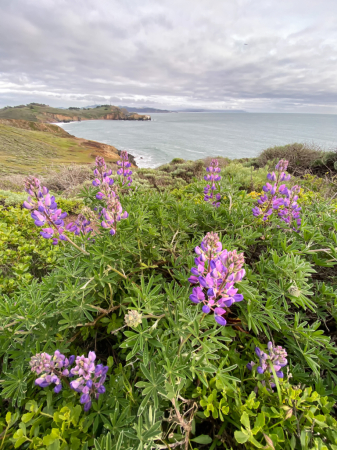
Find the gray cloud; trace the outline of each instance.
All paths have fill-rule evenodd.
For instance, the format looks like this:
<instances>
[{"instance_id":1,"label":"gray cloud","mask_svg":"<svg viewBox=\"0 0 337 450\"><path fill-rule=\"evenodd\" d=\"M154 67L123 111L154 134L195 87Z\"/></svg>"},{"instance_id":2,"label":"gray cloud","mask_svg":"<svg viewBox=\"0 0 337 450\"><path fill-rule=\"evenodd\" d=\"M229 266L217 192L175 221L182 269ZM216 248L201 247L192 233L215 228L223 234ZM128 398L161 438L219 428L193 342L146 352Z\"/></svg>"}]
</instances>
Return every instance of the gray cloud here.
<instances>
[{"instance_id":1,"label":"gray cloud","mask_svg":"<svg viewBox=\"0 0 337 450\"><path fill-rule=\"evenodd\" d=\"M199 0L141 0L99 0L1 0L0 11L0 106L38 101L57 106L84 105L110 101L115 104L144 105L174 108L187 107L232 108L253 111L292 111L337 113L337 0L284 0L280 2L265 0L234 0L230 2Z\"/></svg>"}]
</instances>

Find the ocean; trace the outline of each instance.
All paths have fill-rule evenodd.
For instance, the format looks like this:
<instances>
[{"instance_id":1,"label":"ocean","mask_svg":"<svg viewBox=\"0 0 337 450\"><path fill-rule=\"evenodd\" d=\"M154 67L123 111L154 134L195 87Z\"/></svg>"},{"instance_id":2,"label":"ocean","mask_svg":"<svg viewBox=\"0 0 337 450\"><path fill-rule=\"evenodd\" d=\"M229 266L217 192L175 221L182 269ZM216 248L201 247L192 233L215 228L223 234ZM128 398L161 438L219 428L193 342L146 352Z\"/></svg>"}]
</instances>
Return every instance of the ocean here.
<instances>
[{"instance_id":1,"label":"ocean","mask_svg":"<svg viewBox=\"0 0 337 450\"><path fill-rule=\"evenodd\" d=\"M315 144L326 150L337 150L337 115L293 114L237 113L157 113L151 115L152 121L91 121L64 123L59 123L67 132L78 137L97 141L115 146L118 150L126 150L135 157L139 167L155 167L168 162L177 157L189 160L194 160L210 156L222 156L232 158L255 157L265 148L297 142Z\"/></svg>"}]
</instances>

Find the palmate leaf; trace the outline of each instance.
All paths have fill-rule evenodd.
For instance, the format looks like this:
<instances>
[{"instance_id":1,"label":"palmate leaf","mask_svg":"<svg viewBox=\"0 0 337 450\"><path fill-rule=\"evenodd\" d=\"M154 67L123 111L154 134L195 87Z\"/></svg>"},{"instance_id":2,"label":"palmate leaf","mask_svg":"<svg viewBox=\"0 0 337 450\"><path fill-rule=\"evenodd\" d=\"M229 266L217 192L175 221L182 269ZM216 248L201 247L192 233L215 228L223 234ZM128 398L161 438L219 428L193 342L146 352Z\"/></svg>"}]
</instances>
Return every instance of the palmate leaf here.
<instances>
[{"instance_id":1,"label":"palmate leaf","mask_svg":"<svg viewBox=\"0 0 337 450\"><path fill-rule=\"evenodd\" d=\"M157 410L159 406L159 401L158 394L165 396L166 392L164 388L165 377L161 373L157 373L154 362L151 362L149 371L144 364L139 365L144 376L147 381L141 381L136 384L136 387L143 388L142 394L145 396L138 410L138 416L141 415L149 401L151 397L154 404L154 408Z\"/></svg>"},{"instance_id":2,"label":"palmate leaf","mask_svg":"<svg viewBox=\"0 0 337 450\"><path fill-rule=\"evenodd\" d=\"M3 387L1 394L2 397L11 399L12 404L20 406L25 396L27 389L27 380L30 373L24 372L22 368L18 368L15 373L11 373L5 374L7 378L3 381L1 383Z\"/></svg>"}]
</instances>

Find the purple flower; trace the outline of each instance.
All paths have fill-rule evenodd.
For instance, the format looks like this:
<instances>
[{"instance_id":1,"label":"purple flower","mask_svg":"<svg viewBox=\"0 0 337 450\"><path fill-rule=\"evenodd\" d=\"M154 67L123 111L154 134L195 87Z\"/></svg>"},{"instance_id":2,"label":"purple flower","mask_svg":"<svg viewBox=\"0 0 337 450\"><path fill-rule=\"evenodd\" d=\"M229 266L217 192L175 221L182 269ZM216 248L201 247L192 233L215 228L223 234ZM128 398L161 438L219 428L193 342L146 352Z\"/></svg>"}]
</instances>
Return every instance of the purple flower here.
<instances>
[{"instance_id":1,"label":"purple flower","mask_svg":"<svg viewBox=\"0 0 337 450\"><path fill-rule=\"evenodd\" d=\"M121 159L120 161L117 161L117 165L120 167L117 171L117 175L119 175L122 186L126 184L129 186L132 184L132 180L131 176L132 174L132 170L130 170L131 164L128 159L128 152L126 151L121 151L120 155Z\"/></svg>"},{"instance_id":2,"label":"purple flower","mask_svg":"<svg viewBox=\"0 0 337 450\"><path fill-rule=\"evenodd\" d=\"M289 181L290 175L285 173L289 162L281 159L275 168L276 173L274 172L268 174L267 179L275 183L273 185L268 182L262 188L264 192L257 201L258 205L252 209L252 213L256 217L262 216L262 221L267 221L274 211L276 211L279 218L289 225L294 220L298 228L293 228L296 232L301 224L299 213L300 209L297 204L298 194L300 190L299 186L295 186L290 189L289 190L285 184L280 184L280 182Z\"/></svg>"},{"instance_id":3,"label":"purple flower","mask_svg":"<svg viewBox=\"0 0 337 450\"><path fill-rule=\"evenodd\" d=\"M46 239L52 239L52 244L55 245L61 240L69 240L64 233L64 218L67 217L67 213L58 208L55 199L55 197L50 195L46 187L41 187L38 179L30 177L28 177L25 182L26 190L29 194L28 200L23 203L23 207L32 211L31 216L36 226L48 226L41 231L41 236Z\"/></svg>"},{"instance_id":4,"label":"purple flower","mask_svg":"<svg viewBox=\"0 0 337 450\"><path fill-rule=\"evenodd\" d=\"M66 230L72 232L76 235L84 234L84 235L89 233L90 232L94 230L90 226L91 222L85 218L85 216L81 214L80 213L75 222L71 222L66 226Z\"/></svg>"},{"instance_id":5,"label":"purple flower","mask_svg":"<svg viewBox=\"0 0 337 450\"><path fill-rule=\"evenodd\" d=\"M245 271L242 267L244 263L243 254L238 254L236 250L232 251L222 249L222 245L216 233L208 233L202 241L200 246L195 247L195 251L198 256L195 260L196 266L191 269L192 275L189 279L189 283L200 285L193 288L190 300L195 303L202 303L202 311L206 314L213 312L216 322L222 325L226 325L227 321L223 316L228 312L228 308L234 303L242 301L244 296L237 294L237 290L234 286L235 282L240 282L245 275Z\"/></svg>"},{"instance_id":6,"label":"purple flower","mask_svg":"<svg viewBox=\"0 0 337 450\"><path fill-rule=\"evenodd\" d=\"M106 378L106 374L108 370L108 366L103 366L101 363L95 366L96 354L93 352L89 352L88 357L80 356L76 357L75 366L70 372L72 376L80 376L70 383L70 387L74 390L82 394L80 399L80 403L84 404L84 410L86 411L90 410L92 398L98 399L99 395L104 393L105 391L103 384Z\"/></svg>"},{"instance_id":7,"label":"purple flower","mask_svg":"<svg viewBox=\"0 0 337 450\"><path fill-rule=\"evenodd\" d=\"M287 354L286 350L280 346L273 346L272 342L268 342L267 347L268 353L264 352L258 347L255 348L255 352L259 359L259 366L257 367L257 371L260 375L267 371L272 374L272 369L273 367L278 378L283 378L284 375L281 369L286 366L288 362L286 358ZM252 362L247 364L247 367L250 371L255 364L256 363Z\"/></svg>"},{"instance_id":8,"label":"purple flower","mask_svg":"<svg viewBox=\"0 0 337 450\"><path fill-rule=\"evenodd\" d=\"M62 388L61 380L64 376L64 372L68 372L67 368L71 364L67 358L56 349L53 356L46 353L39 353L32 357L30 363L31 371L40 376L35 380L35 384L43 388L47 387L51 384L55 384L54 392L59 393Z\"/></svg>"},{"instance_id":9,"label":"purple flower","mask_svg":"<svg viewBox=\"0 0 337 450\"><path fill-rule=\"evenodd\" d=\"M208 174L204 176L205 181L209 181L211 183L206 185L204 189L204 195L205 193L204 200L207 202L211 201L214 207L219 207L220 205L221 193L216 193L217 187L215 183L220 181L222 176L218 175L221 170L218 166L218 159L212 159L211 164L206 170Z\"/></svg>"}]
</instances>

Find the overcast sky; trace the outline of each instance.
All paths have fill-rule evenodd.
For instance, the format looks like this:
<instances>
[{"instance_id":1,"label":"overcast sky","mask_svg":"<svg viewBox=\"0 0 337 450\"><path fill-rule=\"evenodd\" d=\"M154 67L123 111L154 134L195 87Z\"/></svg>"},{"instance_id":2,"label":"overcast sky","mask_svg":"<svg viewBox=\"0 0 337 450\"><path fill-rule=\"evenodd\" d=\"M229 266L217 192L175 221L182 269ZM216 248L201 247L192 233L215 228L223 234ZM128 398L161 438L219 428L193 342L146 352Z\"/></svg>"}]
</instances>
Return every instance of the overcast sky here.
<instances>
[{"instance_id":1,"label":"overcast sky","mask_svg":"<svg viewBox=\"0 0 337 450\"><path fill-rule=\"evenodd\" d=\"M337 0L84 0L0 0L0 106L37 102L41 102L56 106L82 106L105 103L171 108L197 107L217 109L242 109L253 112L304 112L337 113Z\"/></svg>"}]
</instances>

